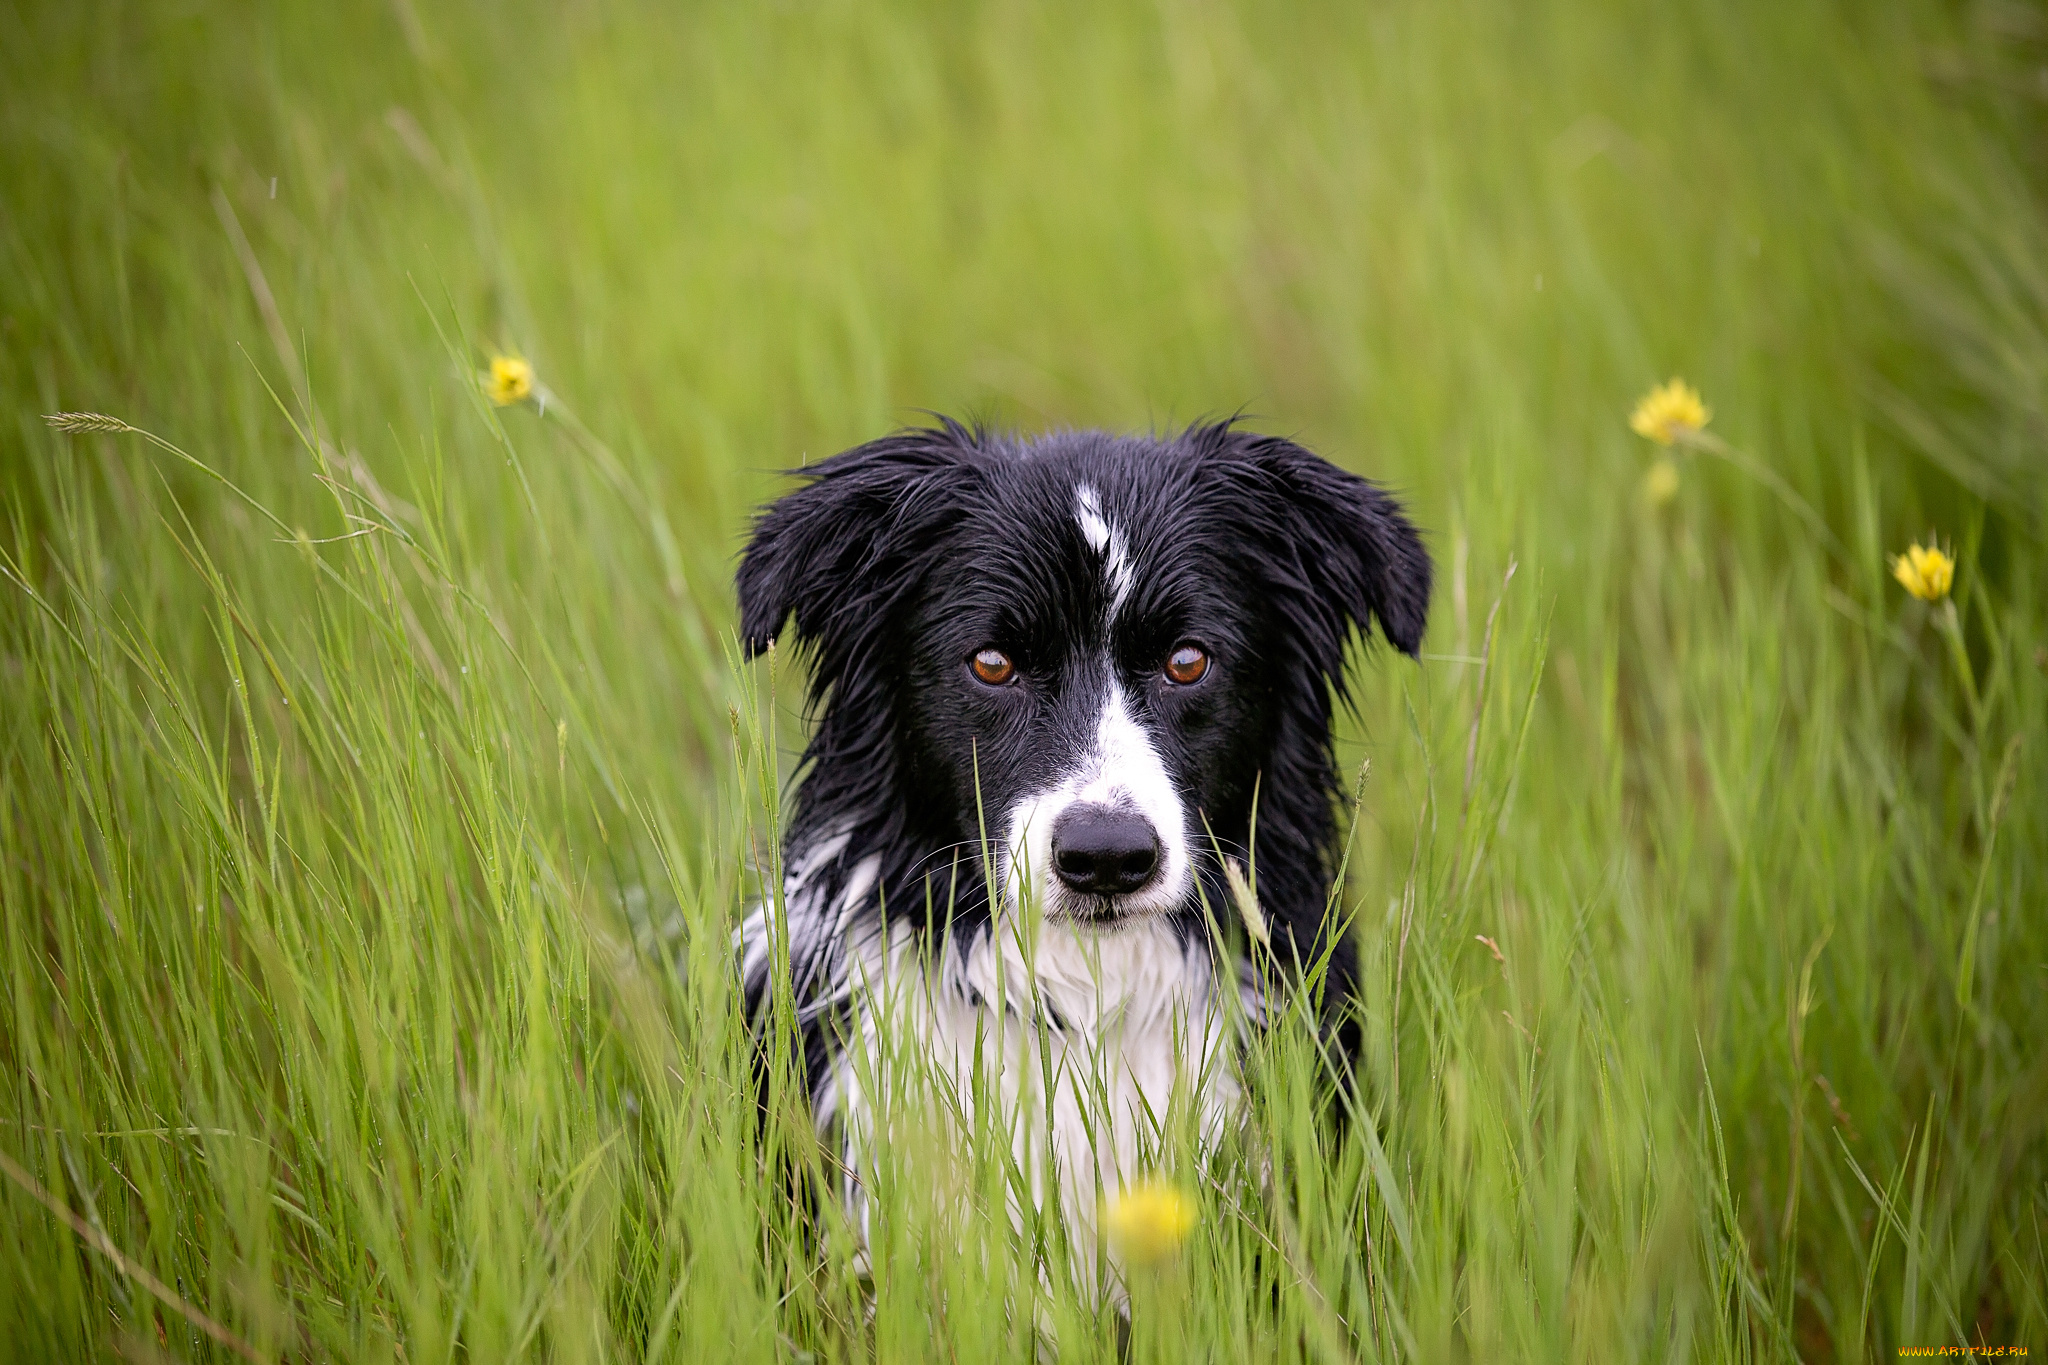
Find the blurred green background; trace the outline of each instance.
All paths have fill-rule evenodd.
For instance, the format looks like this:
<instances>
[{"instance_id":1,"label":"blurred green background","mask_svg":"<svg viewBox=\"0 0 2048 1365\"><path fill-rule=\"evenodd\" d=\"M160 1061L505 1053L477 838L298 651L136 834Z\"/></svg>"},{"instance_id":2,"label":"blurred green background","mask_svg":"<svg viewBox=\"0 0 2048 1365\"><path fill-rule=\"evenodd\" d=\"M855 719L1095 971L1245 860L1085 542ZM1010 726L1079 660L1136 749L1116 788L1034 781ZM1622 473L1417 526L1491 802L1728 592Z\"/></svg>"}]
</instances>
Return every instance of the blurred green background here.
<instances>
[{"instance_id":1,"label":"blurred green background","mask_svg":"<svg viewBox=\"0 0 2048 1365\"><path fill-rule=\"evenodd\" d=\"M428 5L16 4L0 23L0 886L9 996L0 1020L0 1350L15 1358L571 1359L1060 1358L1879 1359L1916 1345L2048 1345L2048 734L2048 10L2019 3L1151 5ZM1324 1128L1298 1050L1250 1063L1274 1178L1196 1181L1205 1217L1178 1270L1136 1301L1128 1340L991 1215L980 1257L946 1257L911 1192L885 1207L871 1282L772 1177L805 1142L794 1110L755 1116L721 965L725 931L772 856L778 785L801 741L789 683L734 661L730 572L750 512L793 468L930 411L1017 425L1157 429L1238 410L1400 490L1427 533L1441 583L1423 663L1371 657L1340 752L1371 764L1348 886L1365 954L1370 1124ZM1728 452L1665 451L1629 433L1631 404L1673 373L1702 387ZM1951 604L1909 600L1885 558L1932 534L1960 561ZM476 376L494 352L530 357L545 400L494 410ZM52 431L57 411L99 412L152 434Z\"/></svg>"}]
</instances>

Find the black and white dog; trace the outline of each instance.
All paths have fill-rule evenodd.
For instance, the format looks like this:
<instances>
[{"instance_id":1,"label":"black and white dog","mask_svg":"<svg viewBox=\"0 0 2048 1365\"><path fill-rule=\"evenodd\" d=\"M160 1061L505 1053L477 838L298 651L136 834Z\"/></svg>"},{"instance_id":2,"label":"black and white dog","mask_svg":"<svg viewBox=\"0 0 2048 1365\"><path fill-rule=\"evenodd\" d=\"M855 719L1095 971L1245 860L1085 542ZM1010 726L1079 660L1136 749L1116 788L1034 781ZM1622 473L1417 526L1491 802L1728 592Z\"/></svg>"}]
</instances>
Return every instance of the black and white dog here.
<instances>
[{"instance_id":1,"label":"black and white dog","mask_svg":"<svg viewBox=\"0 0 2048 1365\"><path fill-rule=\"evenodd\" d=\"M1339 798L1330 729L1349 639L1375 621L1392 645L1415 655L1424 631L1432 567L1417 533L1390 495L1292 443L1219 422L1159 440L1076 431L1027 441L946 422L867 443L802 471L805 482L762 512L737 573L743 640L751 657L791 622L809 661L813 732L787 833L780 911L769 898L738 931L744 992L759 1027L783 992L799 1028L814 1117L842 1148L851 1211L866 1226L861 1180L894 1064L913 1055L966 1105L998 1103L1041 1201L1050 1151L1065 1212L1086 1225L1100 1195L1130 1178L1163 1115L1181 1104L1213 1140L1239 1109L1231 1030L1261 1006L1242 954L1217 942L1214 927L1236 904L1220 854L1244 859L1255 834L1259 934L1283 963L1327 960L1330 995L1349 990L1353 954L1327 921Z\"/></svg>"}]
</instances>

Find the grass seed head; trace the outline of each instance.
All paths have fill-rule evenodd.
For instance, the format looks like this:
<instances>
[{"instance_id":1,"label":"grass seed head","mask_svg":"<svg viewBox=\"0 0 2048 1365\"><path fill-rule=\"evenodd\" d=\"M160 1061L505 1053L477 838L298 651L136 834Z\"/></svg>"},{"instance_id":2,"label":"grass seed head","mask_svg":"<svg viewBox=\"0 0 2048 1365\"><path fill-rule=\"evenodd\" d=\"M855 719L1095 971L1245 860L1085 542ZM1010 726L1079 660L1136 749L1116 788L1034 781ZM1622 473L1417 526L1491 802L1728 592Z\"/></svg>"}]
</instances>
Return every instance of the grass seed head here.
<instances>
[{"instance_id":1,"label":"grass seed head","mask_svg":"<svg viewBox=\"0 0 2048 1365\"><path fill-rule=\"evenodd\" d=\"M121 419L104 414L88 412L59 412L44 415L45 422L58 431L71 434L90 432L130 432L136 429Z\"/></svg>"},{"instance_id":2,"label":"grass seed head","mask_svg":"<svg viewBox=\"0 0 2048 1365\"><path fill-rule=\"evenodd\" d=\"M1680 475L1676 465L1670 458L1659 458L1644 475L1642 486L1643 496L1654 507L1661 507L1671 502L1680 489Z\"/></svg>"}]
</instances>

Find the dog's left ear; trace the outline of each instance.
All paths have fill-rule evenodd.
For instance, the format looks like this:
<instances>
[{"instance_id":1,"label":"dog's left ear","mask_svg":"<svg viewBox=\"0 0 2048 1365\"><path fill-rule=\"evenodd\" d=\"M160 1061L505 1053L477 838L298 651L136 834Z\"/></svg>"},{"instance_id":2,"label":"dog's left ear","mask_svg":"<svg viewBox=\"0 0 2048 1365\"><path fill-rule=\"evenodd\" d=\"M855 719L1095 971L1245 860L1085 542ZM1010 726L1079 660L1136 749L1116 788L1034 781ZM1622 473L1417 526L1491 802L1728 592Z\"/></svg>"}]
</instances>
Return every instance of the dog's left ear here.
<instances>
[{"instance_id":1,"label":"dog's left ear","mask_svg":"<svg viewBox=\"0 0 2048 1365\"><path fill-rule=\"evenodd\" d=\"M1372 621L1391 644L1412 657L1419 656L1431 592L1432 564L1418 532L1392 495L1286 439L1245 432L1226 424L1190 434L1225 456L1240 476L1252 537L1259 543L1266 573L1296 600L1297 625L1308 629L1307 650L1324 673L1333 676L1341 669L1344 644L1353 626L1364 634Z\"/></svg>"}]
</instances>

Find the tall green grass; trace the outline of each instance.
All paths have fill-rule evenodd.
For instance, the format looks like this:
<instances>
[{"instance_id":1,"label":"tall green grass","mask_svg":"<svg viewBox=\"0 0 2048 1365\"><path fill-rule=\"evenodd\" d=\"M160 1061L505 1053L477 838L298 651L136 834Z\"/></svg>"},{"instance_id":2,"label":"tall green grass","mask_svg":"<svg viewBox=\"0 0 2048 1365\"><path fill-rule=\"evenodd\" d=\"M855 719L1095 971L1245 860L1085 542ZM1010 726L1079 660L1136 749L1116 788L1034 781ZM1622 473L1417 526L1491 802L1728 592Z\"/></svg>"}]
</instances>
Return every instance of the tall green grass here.
<instances>
[{"instance_id":1,"label":"tall green grass","mask_svg":"<svg viewBox=\"0 0 2048 1365\"><path fill-rule=\"evenodd\" d=\"M2048 560L2048 253L2038 7L1727 4L1689 13L1568 5L810 7L422 6L22 7L0 52L0 1154L0 1352L13 1359L1101 1358L1878 1360L1918 1345L2048 1345ZM1251 1050L1256 1143L1178 1174L1203 1211L1182 1259L1134 1285L1128 1338L1003 1218L1001 1141L971 1141L964 1198L938 1211L917 1152L883 1163L869 1283L840 1224L809 1228L774 1168L809 1157L792 1103L758 1114L725 960L728 927L761 883L801 728L792 676L734 662L729 573L749 509L792 467L939 408L1021 425L1161 426L1238 408L1402 489L1428 532L1442 581L1423 663L1367 659L1341 756L1369 768L1344 893L1364 951L1363 1123L1327 1125L1306 1038L1285 1026ZM1682 455L1676 499L1650 502L1628 405L1672 371L1700 383L1741 463ZM1886 556L1932 530L1957 551L1956 638L1888 578ZM493 410L475 373L497 349L532 357L548 402ZM103 412L144 432L51 430L56 411Z\"/></svg>"}]
</instances>

